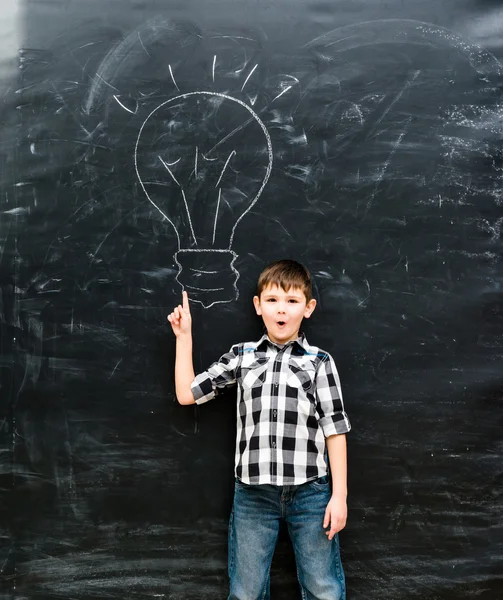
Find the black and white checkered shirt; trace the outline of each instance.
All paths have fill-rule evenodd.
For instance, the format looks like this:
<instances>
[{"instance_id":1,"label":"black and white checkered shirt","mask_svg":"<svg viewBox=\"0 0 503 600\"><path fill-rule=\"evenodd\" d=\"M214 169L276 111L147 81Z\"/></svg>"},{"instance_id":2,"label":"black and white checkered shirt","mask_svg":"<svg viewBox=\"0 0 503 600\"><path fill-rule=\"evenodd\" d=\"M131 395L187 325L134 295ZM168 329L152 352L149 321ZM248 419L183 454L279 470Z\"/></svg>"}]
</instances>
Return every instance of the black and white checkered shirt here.
<instances>
[{"instance_id":1,"label":"black and white checkered shirt","mask_svg":"<svg viewBox=\"0 0 503 600\"><path fill-rule=\"evenodd\" d=\"M212 399L220 389L237 384L237 432L235 462L235 475L243 482L249 484L297 485L327 474L327 467L325 438L331 435L347 433L351 427L344 409L339 377L332 357L315 346L309 345L303 335L283 346L275 344L265 335L257 342L240 343L234 346L206 371L197 376L191 386L197 404L201 404Z\"/></svg>"}]
</instances>

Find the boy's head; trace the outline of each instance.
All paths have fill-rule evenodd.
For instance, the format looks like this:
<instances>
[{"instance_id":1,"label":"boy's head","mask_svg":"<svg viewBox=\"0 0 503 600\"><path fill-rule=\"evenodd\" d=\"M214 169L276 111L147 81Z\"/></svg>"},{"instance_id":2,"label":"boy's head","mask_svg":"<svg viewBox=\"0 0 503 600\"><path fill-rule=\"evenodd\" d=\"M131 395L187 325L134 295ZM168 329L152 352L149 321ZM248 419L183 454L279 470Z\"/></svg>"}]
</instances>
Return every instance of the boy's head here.
<instances>
[{"instance_id":1,"label":"boy's head","mask_svg":"<svg viewBox=\"0 0 503 600\"><path fill-rule=\"evenodd\" d=\"M309 271L302 265L296 261L284 259L274 262L264 269L258 278L257 293L253 300L257 314L262 317L271 341L283 344L298 337L300 326L303 318L309 318L316 306L316 301L312 297L312 285Z\"/></svg>"},{"instance_id":2,"label":"boy's head","mask_svg":"<svg viewBox=\"0 0 503 600\"><path fill-rule=\"evenodd\" d=\"M289 291L291 287L297 288L302 291L306 298L306 303L312 299L312 286L310 273L305 266L295 261L287 259L283 259L274 262L267 266L262 272L259 277L257 285L257 296L260 297L264 288L275 286L287 292Z\"/></svg>"}]
</instances>

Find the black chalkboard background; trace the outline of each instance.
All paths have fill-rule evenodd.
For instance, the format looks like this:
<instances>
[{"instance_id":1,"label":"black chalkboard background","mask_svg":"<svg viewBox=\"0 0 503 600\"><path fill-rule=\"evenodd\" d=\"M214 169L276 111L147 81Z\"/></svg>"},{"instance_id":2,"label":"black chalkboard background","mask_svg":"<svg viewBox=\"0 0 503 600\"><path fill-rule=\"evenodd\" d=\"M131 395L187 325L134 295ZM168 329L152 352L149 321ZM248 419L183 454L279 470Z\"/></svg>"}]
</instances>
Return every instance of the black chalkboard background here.
<instances>
[{"instance_id":1,"label":"black chalkboard background","mask_svg":"<svg viewBox=\"0 0 503 600\"><path fill-rule=\"evenodd\" d=\"M501 249L503 152L502 141L503 12L499 2L467 0L312 1L172 0L38 0L18 4L18 11L3 17L2 106L0 255L1 379L1 569L5 599L76 599L117 598L217 599L226 595L226 524L232 493L234 407L232 392L198 409L177 406L173 391L174 340L165 319L186 284L193 300L196 369L201 370L236 342L259 337L262 328L250 308L257 274L271 260L287 256L305 262L314 275L319 308L305 329L310 339L335 355L354 431L349 435L349 522L341 537L350 600L497 600L503 597L503 457L501 396L503 332ZM283 537L273 567L273 599L298 598L291 549Z\"/></svg>"}]
</instances>

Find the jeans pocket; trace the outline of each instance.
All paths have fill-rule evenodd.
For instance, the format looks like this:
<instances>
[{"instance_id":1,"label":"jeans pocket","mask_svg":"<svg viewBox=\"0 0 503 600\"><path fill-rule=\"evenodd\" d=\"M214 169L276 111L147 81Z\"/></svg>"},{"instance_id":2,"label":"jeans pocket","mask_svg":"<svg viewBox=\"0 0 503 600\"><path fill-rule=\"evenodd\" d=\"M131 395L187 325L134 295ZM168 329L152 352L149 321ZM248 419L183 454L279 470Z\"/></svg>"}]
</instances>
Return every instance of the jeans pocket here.
<instances>
[{"instance_id":1,"label":"jeans pocket","mask_svg":"<svg viewBox=\"0 0 503 600\"><path fill-rule=\"evenodd\" d=\"M325 476L319 477L307 483L310 485L310 486L321 491L330 491L330 483L329 476L327 475L323 475Z\"/></svg>"}]
</instances>

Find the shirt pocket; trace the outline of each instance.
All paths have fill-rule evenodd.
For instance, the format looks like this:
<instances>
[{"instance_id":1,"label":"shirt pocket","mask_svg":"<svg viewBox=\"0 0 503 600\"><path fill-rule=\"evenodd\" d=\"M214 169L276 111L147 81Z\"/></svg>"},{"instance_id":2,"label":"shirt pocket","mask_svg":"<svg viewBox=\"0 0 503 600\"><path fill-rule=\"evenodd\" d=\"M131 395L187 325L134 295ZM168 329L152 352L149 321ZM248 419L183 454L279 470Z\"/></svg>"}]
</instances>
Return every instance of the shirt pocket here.
<instances>
[{"instance_id":1,"label":"shirt pocket","mask_svg":"<svg viewBox=\"0 0 503 600\"><path fill-rule=\"evenodd\" d=\"M247 389L262 386L265 382L269 358L267 357L260 357L249 364L241 366L241 381L243 388Z\"/></svg>"},{"instance_id":2,"label":"shirt pocket","mask_svg":"<svg viewBox=\"0 0 503 600\"><path fill-rule=\"evenodd\" d=\"M310 363L303 365L291 362L288 365L288 374L286 384L290 387L303 390L307 394L313 390L315 375L315 371L314 366Z\"/></svg>"}]
</instances>

